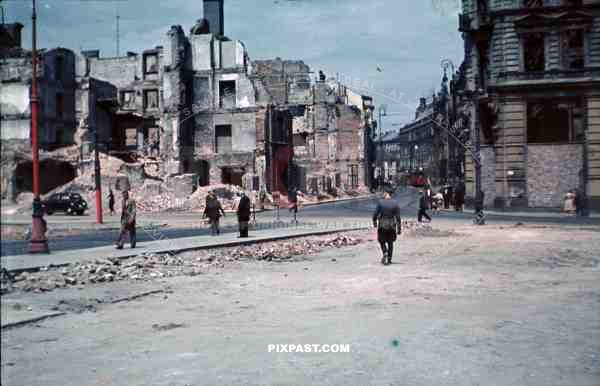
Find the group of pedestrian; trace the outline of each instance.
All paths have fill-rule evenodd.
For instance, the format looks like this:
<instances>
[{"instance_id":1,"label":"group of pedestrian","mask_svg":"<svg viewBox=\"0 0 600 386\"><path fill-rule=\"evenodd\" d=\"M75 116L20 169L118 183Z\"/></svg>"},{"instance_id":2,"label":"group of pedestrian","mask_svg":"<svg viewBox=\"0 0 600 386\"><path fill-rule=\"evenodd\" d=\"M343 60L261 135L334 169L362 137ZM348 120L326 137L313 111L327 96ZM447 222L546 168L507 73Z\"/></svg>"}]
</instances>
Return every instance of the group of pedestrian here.
<instances>
[{"instance_id":1,"label":"group of pedestrian","mask_svg":"<svg viewBox=\"0 0 600 386\"><path fill-rule=\"evenodd\" d=\"M215 236L220 234L220 218L225 216L225 212L214 191L210 191L206 198L205 209L203 214L203 218L208 218L211 231L211 235ZM243 191L237 195L237 197L235 205L238 222L239 238L248 238L249 226L251 214L251 200Z\"/></svg>"}]
</instances>

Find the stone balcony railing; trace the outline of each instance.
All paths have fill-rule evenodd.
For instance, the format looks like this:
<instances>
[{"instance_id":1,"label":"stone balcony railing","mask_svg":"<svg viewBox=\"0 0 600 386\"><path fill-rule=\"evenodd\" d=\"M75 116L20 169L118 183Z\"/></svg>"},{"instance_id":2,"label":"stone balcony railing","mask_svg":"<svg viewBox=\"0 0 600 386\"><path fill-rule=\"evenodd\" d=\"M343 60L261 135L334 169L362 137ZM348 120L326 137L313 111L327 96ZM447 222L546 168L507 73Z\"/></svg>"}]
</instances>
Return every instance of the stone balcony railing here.
<instances>
[{"instance_id":1,"label":"stone balcony railing","mask_svg":"<svg viewBox=\"0 0 600 386\"><path fill-rule=\"evenodd\" d=\"M523 72L517 71L501 72L496 75L490 83L490 86L502 86L516 84L529 84L552 83L575 82L600 81L600 68L584 68L586 69L574 70L560 70L560 69L535 72Z\"/></svg>"}]
</instances>

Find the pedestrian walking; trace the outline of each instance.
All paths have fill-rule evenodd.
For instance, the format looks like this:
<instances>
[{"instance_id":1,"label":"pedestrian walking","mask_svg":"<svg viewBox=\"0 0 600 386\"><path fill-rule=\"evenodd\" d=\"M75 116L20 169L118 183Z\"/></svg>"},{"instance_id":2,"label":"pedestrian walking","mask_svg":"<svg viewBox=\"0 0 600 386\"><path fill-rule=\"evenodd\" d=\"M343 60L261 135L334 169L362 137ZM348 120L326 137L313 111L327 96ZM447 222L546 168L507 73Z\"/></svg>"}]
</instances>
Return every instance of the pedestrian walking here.
<instances>
[{"instance_id":1,"label":"pedestrian walking","mask_svg":"<svg viewBox=\"0 0 600 386\"><path fill-rule=\"evenodd\" d=\"M454 199L455 211L463 211L464 199L465 189L461 182L456 188L454 194Z\"/></svg>"},{"instance_id":2,"label":"pedestrian walking","mask_svg":"<svg viewBox=\"0 0 600 386\"><path fill-rule=\"evenodd\" d=\"M419 193L420 198L419 196L418 212L417 216L418 218L418 222L422 222L422 218L424 217L428 219L430 223L431 222L431 218L427 213L428 205L427 198L422 190L420 190Z\"/></svg>"},{"instance_id":3,"label":"pedestrian walking","mask_svg":"<svg viewBox=\"0 0 600 386\"><path fill-rule=\"evenodd\" d=\"M112 190L113 189L109 189L108 202L109 209L111 217L115 212L114 207L115 201L114 194Z\"/></svg>"},{"instance_id":4,"label":"pedestrian walking","mask_svg":"<svg viewBox=\"0 0 600 386\"><path fill-rule=\"evenodd\" d=\"M580 189L576 189L575 192L575 201L574 199L575 205L576 215L579 216L586 216L588 215L587 210L587 206L588 202L585 190Z\"/></svg>"},{"instance_id":5,"label":"pedestrian walking","mask_svg":"<svg viewBox=\"0 0 600 386\"><path fill-rule=\"evenodd\" d=\"M224 218L225 214L220 202L212 191L207 194L205 208L203 215L203 219L204 218L208 217L211 228L211 235L220 235L220 230L219 225L221 214Z\"/></svg>"},{"instance_id":6,"label":"pedestrian walking","mask_svg":"<svg viewBox=\"0 0 600 386\"><path fill-rule=\"evenodd\" d=\"M129 233L129 236L131 248L135 248L136 244L136 203L134 199L130 198L128 190L124 190L122 193L121 220L121 225L119 237L116 243L116 249L123 249L126 234Z\"/></svg>"},{"instance_id":7,"label":"pedestrian walking","mask_svg":"<svg viewBox=\"0 0 600 386\"><path fill-rule=\"evenodd\" d=\"M244 193L242 193L237 209L238 222L239 228L239 237L243 238L248 237L248 232L251 210L251 202L248 196Z\"/></svg>"},{"instance_id":8,"label":"pedestrian walking","mask_svg":"<svg viewBox=\"0 0 600 386\"><path fill-rule=\"evenodd\" d=\"M401 234L401 225L400 210L396 201L392 198L393 190L390 186L385 189L383 199L378 201L373 217L373 225L377 230L377 236L382 252L382 256L381 263L385 265L391 264L393 253L393 245L396 240L398 234Z\"/></svg>"},{"instance_id":9,"label":"pedestrian walking","mask_svg":"<svg viewBox=\"0 0 600 386\"><path fill-rule=\"evenodd\" d=\"M297 223L298 203L298 197L301 193L299 191L296 187L292 187L288 193L289 203L290 201L289 207L289 211L294 213L293 214L293 222Z\"/></svg>"}]
</instances>

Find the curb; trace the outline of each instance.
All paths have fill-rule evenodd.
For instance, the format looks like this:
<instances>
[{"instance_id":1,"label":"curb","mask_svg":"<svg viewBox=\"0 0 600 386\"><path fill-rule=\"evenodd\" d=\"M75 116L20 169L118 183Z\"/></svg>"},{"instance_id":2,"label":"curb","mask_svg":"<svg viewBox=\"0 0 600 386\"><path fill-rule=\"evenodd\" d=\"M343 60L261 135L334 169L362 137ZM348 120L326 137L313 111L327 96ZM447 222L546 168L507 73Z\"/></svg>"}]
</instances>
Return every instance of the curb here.
<instances>
[{"instance_id":1,"label":"curb","mask_svg":"<svg viewBox=\"0 0 600 386\"><path fill-rule=\"evenodd\" d=\"M152 249L152 252L158 254L163 253L176 254L189 251L211 249L227 247L233 247L243 245L249 245L289 239L323 235L347 232L368 229L368 227L358 227L356 228L333 229L325 230L316 230L298 234L287 234L257 239L250 238L245 240L238 239L209 245L204 245L175 248ZM45 268L58 268L67 266L73 263L61 263L57 264L53 264L13 269L7 269L8 272L15 275L25 272L35 272ZM122 260L138 256L146 249L139 248L134 250L130 249L131 253L127 253L123 255L111 257L115 259Z\"/></svg>"},{"instance_id":2,"label":"curb","mask_svg":"<svg viewBox=\"0 0 600 386\"><path fill-rule=\"evenodd\" d=\"M50 313L31 318L22 320L15 322L3 324L0 328L3 330L21 326L27 324L36 322L50 318L61 316L66 314L66 312L52 312L54 313Z\"/></svg>"}]
</instances>

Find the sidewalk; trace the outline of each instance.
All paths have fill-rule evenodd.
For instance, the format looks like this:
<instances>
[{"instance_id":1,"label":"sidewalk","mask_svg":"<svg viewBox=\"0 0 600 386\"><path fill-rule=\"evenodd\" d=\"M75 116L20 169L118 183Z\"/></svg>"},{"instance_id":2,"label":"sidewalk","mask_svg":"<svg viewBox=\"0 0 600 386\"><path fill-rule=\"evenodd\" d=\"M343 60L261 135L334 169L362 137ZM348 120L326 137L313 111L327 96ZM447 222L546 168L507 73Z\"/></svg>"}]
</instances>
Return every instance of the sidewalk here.
<instances>
[{"instance_id":1,"label":"sidewalk","mask_svg":"<svg viewBox=\"0 0 600 386\"><path fill-rule=\"evenodd\" d=\"M171 239L164 238L159 229L151 232L156 241L138 243L135 249L128 248L126 243L125 249L117 250L112 246L63 251L47 254L33 254L6 256L1 257L1 267L9 271L37 270L49 266L62 266L78 262L99 259L115 258L122 259L135 256L144 252L151 253L177 253L185 251L221 247L226 247L292 238L333 233L367 228L362 228L335 223L331 223L327 226L318 226L314 224L302 224L298 226L292 226L270 229L251 231L249 239L241 239L237 237L237 233L228 233L217 236L199 236ZM144 232L140 228L137 232Z\"/></svg>"},{"instance_id":2,"label":"sidewalk","mask_svg":"<svg viewBox=\"0 0 600 386\"><path fill-rule=\"evenodd\" d=\"M488 209L484 208L484 212L489 215L500 216L528 217L535 218L576 218L576 216L566 214L558 209L546 208L539 208L541 209L533 208L529 209L525 208L513 209L509 208L505 210L499 209ZM589 211L591 212L587 218L600 218L600 212ZM466 206L463 212L472 213L474 209ZM453 212L453 210L441 210L444 211ZM578 217L582 219L587 217Z\"/></svg>"}]
</instances>

